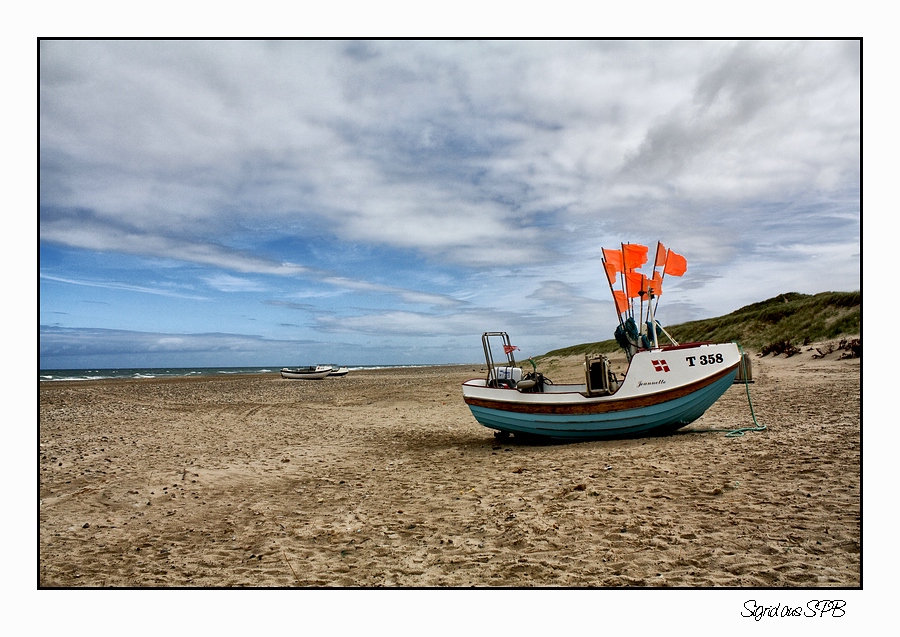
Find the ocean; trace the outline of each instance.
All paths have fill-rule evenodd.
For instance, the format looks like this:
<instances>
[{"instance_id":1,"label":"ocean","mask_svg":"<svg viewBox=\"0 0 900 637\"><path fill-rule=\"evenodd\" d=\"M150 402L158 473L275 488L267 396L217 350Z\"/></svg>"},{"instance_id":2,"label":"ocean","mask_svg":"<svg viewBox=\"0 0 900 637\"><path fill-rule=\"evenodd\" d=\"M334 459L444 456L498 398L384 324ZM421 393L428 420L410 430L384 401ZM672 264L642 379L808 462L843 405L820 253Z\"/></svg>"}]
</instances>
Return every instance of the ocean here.
<instances>
[{"instance_id":1,"label":"ocean","mask_svg":"<svg viewBox=\"0 0 900 637\"><path fill-rule=\"evenodd\" d=\"M243 374L263 374L280 372L282 366L267 366L265 367L205 367L183 368L128 368L106 369L73 369L57 370L53 369L39 370L39 378L40 382L117 379L144 379L178 377L204 377ZM347 365L350 372L363 370L380 369L429 367L434 365L369 365L351 366Z\"/></svg>"}]
</instances>

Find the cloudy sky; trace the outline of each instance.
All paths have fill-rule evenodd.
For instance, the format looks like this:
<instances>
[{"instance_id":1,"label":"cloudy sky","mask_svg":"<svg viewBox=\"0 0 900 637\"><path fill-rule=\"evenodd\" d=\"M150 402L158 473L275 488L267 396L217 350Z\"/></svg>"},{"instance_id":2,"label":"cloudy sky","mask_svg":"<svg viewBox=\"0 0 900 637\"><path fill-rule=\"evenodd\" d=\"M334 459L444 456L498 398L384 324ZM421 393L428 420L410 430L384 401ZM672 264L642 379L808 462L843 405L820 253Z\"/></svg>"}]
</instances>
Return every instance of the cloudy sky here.
<instances>
[{"instance_id":1,"label":"cloudy sky","mask_svg":"<svg viewBox=\"0 0 900 637\"><path fill-rule=\"evenodd\" d=\"M686 276L666 279L658 316L663 325L720 315L782 293L860 290L860 46L858 41L42 41L39 54L40 368L478 362L481 332L507 330L524 357L583 342L611 339L617 317L600 263L601 249L632 241L655 247L658 240L688 258Z\"/></svg>"}]
</instances>

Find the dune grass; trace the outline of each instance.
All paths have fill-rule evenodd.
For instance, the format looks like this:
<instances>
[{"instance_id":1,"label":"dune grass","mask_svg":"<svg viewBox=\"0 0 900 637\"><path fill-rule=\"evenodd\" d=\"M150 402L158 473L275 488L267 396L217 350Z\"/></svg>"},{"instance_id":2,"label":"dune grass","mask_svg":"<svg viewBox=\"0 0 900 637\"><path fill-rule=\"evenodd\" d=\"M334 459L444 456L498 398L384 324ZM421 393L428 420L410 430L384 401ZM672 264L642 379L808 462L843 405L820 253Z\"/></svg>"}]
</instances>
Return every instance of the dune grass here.
<instances>
[{"instance_id":1,"label":"dune grass","mask_svg":"<svg viewBox=\"0 0 900 637\"><path fill-rule=\"evenodd\" d=\"M747 349L761 350L771 343L788 342L797 346L809 343L859 335L861 331L861 291L851 292L827 292L811 295L790 292L744 307L724 316L663 327L680 343L708 341L723 342L736 341ZM535 359L599 353L618 352L619 347L614 338L603 341L576 345L551 351Z\"/></svg>"}]
</instances>

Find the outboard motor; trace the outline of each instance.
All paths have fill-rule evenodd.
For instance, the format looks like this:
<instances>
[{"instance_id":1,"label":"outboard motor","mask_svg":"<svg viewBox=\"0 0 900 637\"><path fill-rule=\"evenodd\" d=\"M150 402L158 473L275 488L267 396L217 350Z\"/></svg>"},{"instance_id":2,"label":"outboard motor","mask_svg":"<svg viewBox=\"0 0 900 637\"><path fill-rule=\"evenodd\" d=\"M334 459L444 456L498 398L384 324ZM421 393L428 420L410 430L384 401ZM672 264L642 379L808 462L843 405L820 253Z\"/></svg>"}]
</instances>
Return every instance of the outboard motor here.
<instances>
[{"instance_id":1,"label":"outboard motor","mask_svg":"<svg viewBox=\"0 0 900 637\"><path fill-rule=\"evenodd\" d=\"M586 387L587 395L594 396L608 395L614 393L618 388L618 381L614 373L611 369L607 357L600 355L593 355L589 354L585 356L585 367Z\"/></svg>"}]
</instances>

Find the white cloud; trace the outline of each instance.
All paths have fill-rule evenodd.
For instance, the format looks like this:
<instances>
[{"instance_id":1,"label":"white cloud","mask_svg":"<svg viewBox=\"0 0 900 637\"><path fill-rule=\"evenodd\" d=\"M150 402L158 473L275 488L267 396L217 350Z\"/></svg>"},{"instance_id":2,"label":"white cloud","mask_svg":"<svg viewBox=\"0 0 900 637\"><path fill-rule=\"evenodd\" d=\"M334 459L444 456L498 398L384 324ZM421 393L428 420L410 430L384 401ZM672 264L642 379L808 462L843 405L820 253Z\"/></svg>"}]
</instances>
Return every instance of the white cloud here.
<instances>
[{"instance_id":1,"label":"white cloud","mask_svg":"<svg viewBox=\"0 0 900 637\"><path fill-rule=\"evenodd\" d=\"M208 297L201 296L181 291L163 287L140 286L117 281L106 281L88 280L57 276L41 272L39 278L44 280L73 285L143 293L171 297L195 300L208 300Z\"/></svg>"},{"instance_id":2,"label":"white cloud","mask_svg":"<svg viewBox=\"0 0 900 637\"><path fill-rule=\"evenodd\" d=\"M218 290L225 292L257 292L266 290L268 288L256 281L221 273L204 278L208 285Z\"/></svg>"},{"instance_id":3,"label":"white cloud","mask_svg":"<svg viewBox=\"0 0 900 637\"><path fill-rule=\"evenodd\" d=\"M52 171L42 201L45 205L93 210L99 219L129 223L140 234L202 229L207 240L259 216L290 225L293 218L317 217L348 241L368 240L471 263L493 263L491 246L506 240L550 258L534 228L516 222L549 212L579 216L620 206L644 206L663 216L673 203L717 198L784 197L798 188L833 187L858 178L858 73L834 77L846 54L839 42L649 43L399 43L69 43L53 42L42 45L42 152L48 156L43 170ZM67 241L48 224L41 227L45 239ZM87 243L69 234L74 246Z\"/></svg>"}]
</instances>

